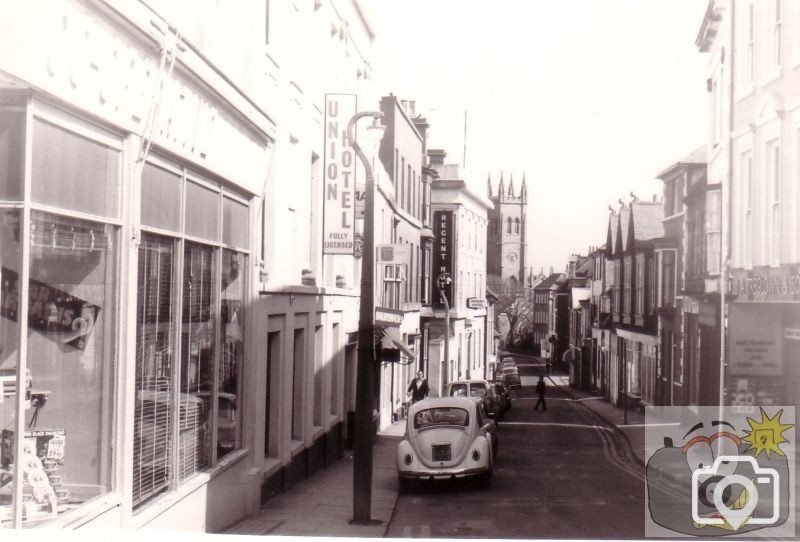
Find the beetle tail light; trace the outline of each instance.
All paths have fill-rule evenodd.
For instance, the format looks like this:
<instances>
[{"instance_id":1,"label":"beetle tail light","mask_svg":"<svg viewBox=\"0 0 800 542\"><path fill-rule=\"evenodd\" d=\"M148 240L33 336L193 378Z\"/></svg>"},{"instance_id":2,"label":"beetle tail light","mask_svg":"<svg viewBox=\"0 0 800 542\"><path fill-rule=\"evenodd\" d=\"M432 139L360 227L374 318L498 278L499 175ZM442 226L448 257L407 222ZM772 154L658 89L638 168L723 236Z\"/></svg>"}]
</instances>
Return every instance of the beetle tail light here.
<instances>
[{"instance_id":1,"label":"beetle tail light","mask_svg":"<svg viewBox=\"0 0 800 542\"><path fill-rule=\"evenodd\" d=\"M478 461L480 460L481 456L480 452L476 449L472 451L472 459L477 462Z\"/></svg>"},{"instance_id":2,"label":"beetle tail light","mask_svg":"<svg viewBox=\"0 0 800 542\"><path fill-rule=\"evenodd\" d=\"M404 458L404 461L406 465L411 465L413 458L411 454L406 454Z\"/></svg>"}]
</instances>

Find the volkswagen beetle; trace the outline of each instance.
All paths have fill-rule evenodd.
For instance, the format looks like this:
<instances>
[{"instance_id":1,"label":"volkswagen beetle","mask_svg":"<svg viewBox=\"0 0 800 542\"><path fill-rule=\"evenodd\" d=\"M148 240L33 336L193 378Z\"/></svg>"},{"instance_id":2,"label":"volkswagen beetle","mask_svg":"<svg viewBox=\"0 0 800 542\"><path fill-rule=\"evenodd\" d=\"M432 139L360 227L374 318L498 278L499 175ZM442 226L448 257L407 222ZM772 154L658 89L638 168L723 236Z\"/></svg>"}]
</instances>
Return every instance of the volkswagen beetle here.
<instances>
[{"instance_id":1,"label":"volkswagen beetle","mask_svg":"<svg viewBox=\"0 0 800 542\"><path fill-rule=\"evenodd\" d=\"M406 491L413 480L431 480L476 477L481 487L489 487L494 464L494 452L496 448L496 424L486 415L481 398L455 397L441 397L416 402L409 410L405 435L397 449L397 468L401 491Z\"/></svg>"}]
</instances>

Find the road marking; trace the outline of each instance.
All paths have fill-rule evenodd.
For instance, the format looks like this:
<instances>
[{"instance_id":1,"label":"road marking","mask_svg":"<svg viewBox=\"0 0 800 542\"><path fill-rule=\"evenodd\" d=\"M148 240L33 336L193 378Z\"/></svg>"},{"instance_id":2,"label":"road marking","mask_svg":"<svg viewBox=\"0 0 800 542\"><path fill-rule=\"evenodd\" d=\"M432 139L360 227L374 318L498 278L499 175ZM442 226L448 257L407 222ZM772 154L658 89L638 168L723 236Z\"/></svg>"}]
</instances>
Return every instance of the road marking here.
<instances>
[{"instance_id":1,"label":"road marking","mask_svg":"<svg viewBox=\"0 0 800 542\"><path fill-rule=\"evenodd\" d=\"M673 422L671 423L653 423L649 424L645 423L633 424L618 424L618 428L635 427L650 427L673 426L678 426L682 424L679 422Z\"/></svg>"},{"instance_id":2,"label":"road marking","mask_svg":"<svg viewBox=\"0 0 800 542\"><path fill-rule=\"evenodd\" d=\"M603 399L603 397L588 397L579 399L571 398L563 398L547 397L545 401L581 401L590 400ZM527 401L538 400L538 397L519 397L515 399L516 401L527 400Z\"/></svg>"},{"instance_id":3,"label":"road marking","mask_svg":"<svg viewBox=\"0 0 800 542\"><path fill-rule=\"evenodd\" d=\"M563 427L574 428L593 429L609 431L614 431L611 428L597 425L571 424L565 423L543 422L508 422L502 421L497 423L500 425L507 425L530 426L546 426Z\"/></svg>"}]
</instances>

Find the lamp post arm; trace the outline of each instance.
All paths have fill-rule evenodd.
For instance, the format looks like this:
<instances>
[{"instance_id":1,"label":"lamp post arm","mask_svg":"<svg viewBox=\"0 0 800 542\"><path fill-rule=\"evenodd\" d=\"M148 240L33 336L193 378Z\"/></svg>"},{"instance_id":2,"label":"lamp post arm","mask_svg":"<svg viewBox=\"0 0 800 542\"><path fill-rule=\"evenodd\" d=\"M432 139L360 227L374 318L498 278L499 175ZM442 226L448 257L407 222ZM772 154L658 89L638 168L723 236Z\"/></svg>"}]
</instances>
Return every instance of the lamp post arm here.
<instances>
[{"instance_id":1,"label":"lamp post arm","mask_svg":"<svg viewBox=\"0 0 800 542\"><path fill-rule=\"evenodd\" d=\"M365 117L370 117L377 120L383 118L383 113L375 111L362 111L352 116L348 123L347 130L347 137L350 145L364 166L368 180L373 180L374 182L372 167L370 162L364 153L360 145L355 138L355 129L358 121Z\"/></svg>"}]
</instances>

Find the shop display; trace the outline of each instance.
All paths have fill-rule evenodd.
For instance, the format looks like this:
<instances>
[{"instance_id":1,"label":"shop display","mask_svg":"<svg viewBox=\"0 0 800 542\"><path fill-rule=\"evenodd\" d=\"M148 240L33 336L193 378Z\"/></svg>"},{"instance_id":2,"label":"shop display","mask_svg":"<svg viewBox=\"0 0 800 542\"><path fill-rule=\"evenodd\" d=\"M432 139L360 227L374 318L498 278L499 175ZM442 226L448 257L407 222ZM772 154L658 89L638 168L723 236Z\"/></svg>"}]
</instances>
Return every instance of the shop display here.
<instances>
[{"instance_id":1,"label":"shop display","mask_svg":"<svg viewBox=\"0 0 800 542\"><path fill-rule=\"evenodd\" d=\"M40 429L25 431L21 461L24 482L23 487L22 515L23 521L35 521L51 519L68 508L71 495L69 490L64 487L62 477L59 472L64 463L66 439L66 431L62 429ZM13 431L3 429L0 439L2 455L0 457L0 490L11 487L14 465L14 457L13 453L14 435ZM11 491L1 491L0 496L0 521L11 521Z\"/></svg>"}]
</instances>

